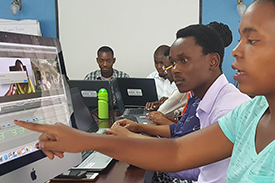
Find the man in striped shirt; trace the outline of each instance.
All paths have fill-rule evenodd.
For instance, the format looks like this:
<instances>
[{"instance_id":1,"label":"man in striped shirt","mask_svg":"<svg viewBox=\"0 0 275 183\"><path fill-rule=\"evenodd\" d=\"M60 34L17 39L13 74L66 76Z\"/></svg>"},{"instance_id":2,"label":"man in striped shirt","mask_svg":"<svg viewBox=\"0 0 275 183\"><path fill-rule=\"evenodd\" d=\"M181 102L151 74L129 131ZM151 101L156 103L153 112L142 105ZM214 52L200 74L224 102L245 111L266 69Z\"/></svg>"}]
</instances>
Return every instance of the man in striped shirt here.
<instances>
[{"instance_id":1,"label":"man in striped shirt","mask_svg":"<svg viewBox=\"0 0 275 183\"><path fill-rule=\"evenodd\" d=\"M106 46L102 46L97 52L97 57L96 59L99 66L100 70L96 70L86 75L84 79L87 80L108 80L112 78L128 78L129 76L128 74L121 71L119 71L113 68L113 64L115 63L116 59L114 56L114 52L113 51L110 47Z\"/></svg>"}]
</instances>

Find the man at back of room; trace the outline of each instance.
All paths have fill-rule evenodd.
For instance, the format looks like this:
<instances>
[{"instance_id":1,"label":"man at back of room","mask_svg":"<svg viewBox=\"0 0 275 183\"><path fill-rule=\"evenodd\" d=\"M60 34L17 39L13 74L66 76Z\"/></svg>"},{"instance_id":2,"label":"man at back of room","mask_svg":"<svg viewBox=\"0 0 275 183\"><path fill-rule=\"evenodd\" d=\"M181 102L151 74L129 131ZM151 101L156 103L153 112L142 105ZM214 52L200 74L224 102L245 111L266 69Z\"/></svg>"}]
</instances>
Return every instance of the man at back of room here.
<instances>
[{"instance_id":1,"label":"man at back of room","mask_svg":"<svg viewBox=\"0 0 275 183\"><path fill-rule=\"evenodd\" d=\"M112 78L127 78L130 76L126 73L115 69L113 67L114 63L115 65L116 59L114 56L114 52L110 47L106 46L103 46L99 48L97 52L97 56L96 60L100 70L96 70L86 75L84 79L87 80L108 80Z\"/></svg>"},{"instance_id":2,"label":"man at back of room","mask_svg":"<svg viewBox=\"0 0 275 183\"><path fill-rule=\"evenodd\" d=\"M172 92L176 89L176 85L175 84L170 82L167 78L167 74L163 69L163 64L164 52L170 47L166 45L161 45L155 50L154 55L154 63L156 70L147 76L147 78L152 78L155 80L158 98L158 100L161 100L162 98L166 98L165 99L170 96Z\"/></svg>"}]
</instances>

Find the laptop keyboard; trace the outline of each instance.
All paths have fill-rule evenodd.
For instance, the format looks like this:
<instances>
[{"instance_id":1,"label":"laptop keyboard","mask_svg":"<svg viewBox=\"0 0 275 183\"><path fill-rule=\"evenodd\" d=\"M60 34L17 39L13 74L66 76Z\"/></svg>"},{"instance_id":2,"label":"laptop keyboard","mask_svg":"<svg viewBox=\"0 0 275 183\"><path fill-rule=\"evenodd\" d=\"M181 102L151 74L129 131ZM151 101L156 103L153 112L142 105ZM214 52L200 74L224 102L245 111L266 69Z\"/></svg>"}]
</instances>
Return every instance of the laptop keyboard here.
<instances>
[{"instance_id":1,"label":"laptop keyboard","mask_svg":"<svg viewBox=\"0 0 275 183\"><path fill-rule=\"evenodd\" d=\"M142 108L128 108L124 111L124 115L141 115L146 114L146 111Z\"/></svg>"},{"instance_id":2,"label":"laptop keyboard","mask_svg":"<svg viewBox=\"0 0 275 183\"><path fill-rule=\"evenodd\" d=\"M94 164L94 162L92 161L96 155L96 153L94 150L82 163L78 165L78 168L88 168L93 166Z\"/></svg>"},{"instance_id":3,"label":"laptop keyboard","mask_svg":"<svg viewBox=\"0 0 275 183\"><path fill-rule=\"evenodd\" d=\"M135 116L131 115L124 115L124 118L127 119L131 120L135 122L138 122L137 118Z\"/></svg>"}]
</instances>

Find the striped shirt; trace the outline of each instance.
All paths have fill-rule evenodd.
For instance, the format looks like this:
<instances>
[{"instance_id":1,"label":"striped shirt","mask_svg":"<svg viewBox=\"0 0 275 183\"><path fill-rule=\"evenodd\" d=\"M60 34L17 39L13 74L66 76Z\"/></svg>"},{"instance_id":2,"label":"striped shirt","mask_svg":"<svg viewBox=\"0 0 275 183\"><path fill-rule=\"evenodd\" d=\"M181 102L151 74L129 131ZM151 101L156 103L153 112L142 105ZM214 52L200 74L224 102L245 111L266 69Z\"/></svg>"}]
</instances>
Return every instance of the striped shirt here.
<instances>
[{"instance_id":1,"label":"striped shirt","mask_svg":"<svg viewBox=\"0 0 275 183\"><path fill-rule=\"evenodd\" d=\"M103 75L102 77L101 72L100 70L96 70L96 71L90 73L85 76L84 80L104 80ZM128 74L121 71L119 71L115 69L113 69L113 74L111 78L109 79L114 78L129 78L130 76Z\"/></svg>"}]
</instances>

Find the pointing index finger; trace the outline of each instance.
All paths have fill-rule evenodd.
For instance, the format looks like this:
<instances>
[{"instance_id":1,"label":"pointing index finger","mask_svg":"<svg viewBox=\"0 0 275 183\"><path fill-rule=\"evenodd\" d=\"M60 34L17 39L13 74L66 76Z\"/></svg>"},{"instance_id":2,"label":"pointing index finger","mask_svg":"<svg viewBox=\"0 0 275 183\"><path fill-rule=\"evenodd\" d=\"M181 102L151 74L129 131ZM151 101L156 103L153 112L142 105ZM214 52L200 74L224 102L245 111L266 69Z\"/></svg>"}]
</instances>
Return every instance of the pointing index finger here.
<instances>
[{"instance_id":1,"label":"pointing index finger","mask_svg":"<svg viewBox=\"0 0 275 183\"><path fill-rule=\"evenodd\" d=\"M18 120L14 120L14 123L17 125L33 131L46 133L51 131L50 126L48 125L39 124L28 122L26 122Z\"/></svg>"}]
</instances>

